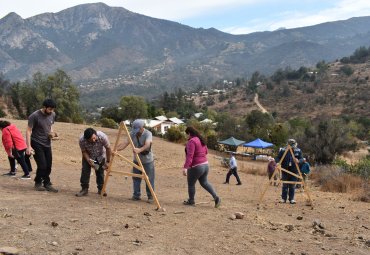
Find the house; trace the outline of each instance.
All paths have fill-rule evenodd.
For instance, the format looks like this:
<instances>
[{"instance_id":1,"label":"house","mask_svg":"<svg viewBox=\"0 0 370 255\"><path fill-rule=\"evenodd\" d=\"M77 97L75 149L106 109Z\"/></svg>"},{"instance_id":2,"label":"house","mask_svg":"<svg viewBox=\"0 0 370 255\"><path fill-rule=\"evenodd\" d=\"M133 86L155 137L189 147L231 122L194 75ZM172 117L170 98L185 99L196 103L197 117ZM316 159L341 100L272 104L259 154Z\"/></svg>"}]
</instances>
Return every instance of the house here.
<instances>
[{"instance_id":1,"label":"house","mask_svg":"<svg viewBox=\"0 0 370 255\"><path fill-rule=\"evenodd\" d=\"M204 114L200 112L198 113L194 113L194 115L197 119L203 115Z\"/></svg>"},{"instance_id":2,"label":"house","mask_svg":"<svg viewBox=\"0 0 370 255\"><path fill-rule=\"evenodd\" d=\"M158 116L151 120L145 120L146 126L146 127L150 128L154 130L159 134L163 134L162 135L166 134L168 129L173 126L176 126L184 124L185 123L181 120L175 117L171 118L168 119L167 117L163 116Z\"/></svg>"}]
</instances>

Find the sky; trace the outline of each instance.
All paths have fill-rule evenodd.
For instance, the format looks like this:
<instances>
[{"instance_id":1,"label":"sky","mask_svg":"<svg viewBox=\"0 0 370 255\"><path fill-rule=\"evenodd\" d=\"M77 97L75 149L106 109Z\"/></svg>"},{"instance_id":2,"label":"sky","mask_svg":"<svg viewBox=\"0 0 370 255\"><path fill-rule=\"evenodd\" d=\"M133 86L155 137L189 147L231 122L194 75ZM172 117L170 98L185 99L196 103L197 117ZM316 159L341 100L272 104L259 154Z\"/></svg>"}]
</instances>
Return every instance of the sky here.
<instances>
[{"instance_id":1,"label":"sky","mask_svg":"<svg viewBox=\"0 0 370 255\"><path fill-rule=\"evenodd\" d=\"M122 7L130 11L157 18L173 21L196 28L202 28L207 29L212 27L224 32L235 34L246 34L261 31L271 31L282 28L293 28L313 25L331 21L344 20L353 17L370 16L370 0L364 0L255 0L101 0L101 2L113 7ZM2 18L11 12L15 12L23 18L27 18L36 15L47 12L57 12L80 4L91 3L95 0L1 0L0 14L0 18Z\"/></svg>"}]
</instances>

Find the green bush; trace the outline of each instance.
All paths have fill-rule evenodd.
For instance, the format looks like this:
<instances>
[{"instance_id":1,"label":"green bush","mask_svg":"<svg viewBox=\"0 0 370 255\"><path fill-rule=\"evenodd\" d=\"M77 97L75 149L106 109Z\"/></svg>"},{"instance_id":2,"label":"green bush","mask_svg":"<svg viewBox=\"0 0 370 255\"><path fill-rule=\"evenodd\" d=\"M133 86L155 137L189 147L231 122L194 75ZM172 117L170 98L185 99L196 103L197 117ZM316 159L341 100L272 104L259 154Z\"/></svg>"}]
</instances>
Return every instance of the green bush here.
<instances>
[{"instance_id":1,"label":"green bush","mask_svg":"<svg viewBox=\"0 0 370 255\"><path fill-rule=\"evenodd\" d=\"M165 137L168 141L175 142L179 143L185 141L185 139L186 141L185 134L181 128L182 127L173 126L168 129L166 135L165 133Z\"/></svg>"},{"instance_id":2,"label":"green bush","mask_svg":"<svg viewBox=\"0 0 370 255\"><path fill-rule=\"evenodd\" d=\"M114 129L118 127L118 125L113 119L107 118L103 118L100 120L102 127L110 128L114 128Z\"/></svg>"}]
</instances>

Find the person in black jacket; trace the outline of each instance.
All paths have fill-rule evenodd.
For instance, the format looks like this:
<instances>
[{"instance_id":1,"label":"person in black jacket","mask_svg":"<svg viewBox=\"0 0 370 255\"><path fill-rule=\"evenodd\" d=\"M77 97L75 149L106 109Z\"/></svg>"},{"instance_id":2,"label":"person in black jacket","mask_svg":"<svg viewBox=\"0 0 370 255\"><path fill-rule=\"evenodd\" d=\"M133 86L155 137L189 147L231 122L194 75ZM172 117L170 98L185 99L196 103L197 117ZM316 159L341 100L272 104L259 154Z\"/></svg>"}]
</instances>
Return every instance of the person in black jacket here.
<instances>
[{"instance_id":1,"label":"person in black jacket","mask_svg":"<svg viewBox=\"0 0 370 255\"><path fill-rule=\"evenodd\" d=\"M295 174L299 175L298 170L296 165L303 159L302 152L297 146L297 142L293 139L289 139L288 144L292 149L294 156L291 153L289 149L286 154L281 163L282 168ZM296 203L294 199L295 191L295 184L291 183L283 183L282 188L281 203L286 203L287 198L292 205ZM296 182L298 178L282 170L282 180L287 181ZM280 150L278 155L275 162L280 162L288 146L286 146Z\"/></svg>"}]
</instances>

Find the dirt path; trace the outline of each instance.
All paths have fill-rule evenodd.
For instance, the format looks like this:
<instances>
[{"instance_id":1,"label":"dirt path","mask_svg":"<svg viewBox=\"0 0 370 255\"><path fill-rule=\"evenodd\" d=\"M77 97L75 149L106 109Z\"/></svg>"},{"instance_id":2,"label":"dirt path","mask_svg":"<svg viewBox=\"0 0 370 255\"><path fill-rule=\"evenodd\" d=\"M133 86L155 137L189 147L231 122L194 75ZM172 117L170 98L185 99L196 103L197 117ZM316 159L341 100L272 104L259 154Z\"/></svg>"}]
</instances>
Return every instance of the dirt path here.
<instances>
[{"instance_id":1,"label":"dirt path","mask_svg":"<svg viewBox=\"0 0 370 255\"><path fill-rule=\"evenodd\" d=\"M254 101L259 108L263 113L268 113L268 112L260 103L258 97L258 93L255 93Z\"/></svg>"},{"instance_id":2,"label":"dirt path","mask_svg":"<svg viewBox=\"0 0 370 255\"><path fill-rule=\"evenodd\" d=\"M77 142L80 135L87 126L56 123L55 128L61 139L53 143L54 162L52 176L52 181L61 191L56 194L34 191L33 182L0 176L0 247L8 246L18 248L21 254L33 255L46 254L203 254L369 254L370 205L365 203L351 201L346 194L322 193L312 186L313 208L305 205L303 193L297 193L297 205L278 204L281 189L273 186L269 187L263 205L257 206L258 197L266 181L266 177L245 174L249 168L266 169L266 163L255 161L240 161L240 173L243 185L237 186L234 178L228 186L223 184L227 169L221 167L220 161L213 155L209 155L211 170L209 179L222 199L222 205L218 210L213 207L214 203L209 195L197 185L196 202L202 202L195 207L188 207L181 204L187 197L187 187L185 178L180 174L184 158L184 146L167 142L154 137L153 147L156 157L156 193L166 212L155 212L155 205L146 203L145 191L140 202L128 200L132 194L132 179L113 174L107 186L108 197L102 199L96 193L95 177L91 175L90 192L87 197L78 198L73 195L80 190L79 184L81 157ZM4 153L0 154L1 172L5 173L8 169L8 163ZM117 130L101 129L108 134L111 142L115 141ZM231 220L230 216L236 212L241 212L245 215L243 219ZM115 162L115 169L131 169L126 164ZM14 121L24 131L26 123L22 121ZM321 226L313 227L314 221ZM130 156L128 150L125 155Z\"/></svg>"}]
</instances>

